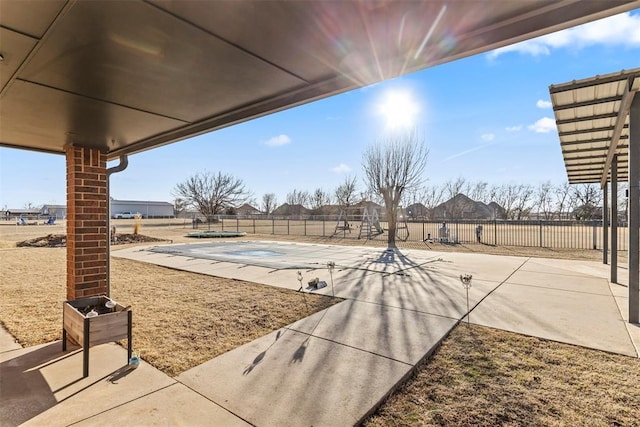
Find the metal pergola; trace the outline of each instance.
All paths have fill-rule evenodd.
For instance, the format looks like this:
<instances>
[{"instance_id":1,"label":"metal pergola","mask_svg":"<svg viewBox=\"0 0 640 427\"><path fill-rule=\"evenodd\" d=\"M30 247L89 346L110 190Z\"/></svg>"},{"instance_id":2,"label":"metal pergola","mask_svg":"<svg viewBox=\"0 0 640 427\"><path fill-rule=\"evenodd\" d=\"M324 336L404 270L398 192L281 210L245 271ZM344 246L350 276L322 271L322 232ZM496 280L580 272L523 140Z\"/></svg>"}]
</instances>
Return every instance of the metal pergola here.
<instances>
[{"instance_id":1,"label":"metal pergola","mask_svg":"<svg viewBox=\"0 0 640 427\"><path fill-rule=\"evenodd\" d=\"M640 189L640 96L635 96L640 89L640 68L600 76L549 86L563 156L568 178L570 184L595 183L600 185L604 194L603 221L603 262L608 263L608 226L611 222L611 281L617 283L617 187L620 180L629 182L629 322L639 323L639 269ZM609 182L611 186L611 216L609 212Z\"/></svg>"}]
</instances>

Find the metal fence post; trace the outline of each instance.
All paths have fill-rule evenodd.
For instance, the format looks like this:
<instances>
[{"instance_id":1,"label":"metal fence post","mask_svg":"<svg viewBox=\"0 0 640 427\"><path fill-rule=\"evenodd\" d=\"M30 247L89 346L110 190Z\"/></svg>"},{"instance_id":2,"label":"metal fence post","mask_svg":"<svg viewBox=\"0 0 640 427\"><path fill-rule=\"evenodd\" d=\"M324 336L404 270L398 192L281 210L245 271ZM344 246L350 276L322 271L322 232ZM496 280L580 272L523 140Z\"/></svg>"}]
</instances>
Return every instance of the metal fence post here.
<instances>
[{"instance_id":1,"label":"metal fence post","mask_svg":"<svg viewBox=\"0 0 640 427\"><path fill-rule=\"evenodd\" d=\"M542 220L539 220L539 241L540 247L543 247L543 235L542 224Z\"/></svg>"},{"instance_id":2,"label":"metal fence post","mask_svg":"<svg viewBox=\"0 0 640 427\"><path fill-rule=\"evenodd\" d=\"M304 223L304 236L308 235L307 234L307 221L305 218Z\"/></svg>"},{"instance_id":3,"label":"metal fence post","mask_svg":"<svg viewBox=\"0 0 640 427\"><path fill-rule=\"evenodd\" d=\"M592 221L593 225L593 249L596 250L597 248L597 234L596 221Z\"/></svg>"},{"instance_id":4,"label":"metal fence post","mask_svg":"<svg viewBox=\"0 0 640 427\"><path fill-rule=\"evenodd\" d=\"M236 214L236 231L239 232L239 218Z\"/></svg>"},{"instance_id":5,"label":"metal fence post","mask_svg":"<svg viewBox=\"0 0 640 427\"><path fill-rule=\"evenodd\" d=\"M498 246L497 237L497 220L498 219L494 218L494 246Z\"/></svg>"},{"instance_id":6,"label":"metal fence post","mask_svg":"<svg viewBox=\"0 0 640 427\"><path fill-rule=\"evenodd\" d=\"M256 234L256 221L254 217L253 222L253 234Z\"/></svg>"},{"instance_id":7,"label":"metal fence post","mask_svg":"<svg viewBox=\"0 0 640 427\"><path fill-rule=\"evenodd\" d=\"M290 220L288 217L287 222L287 235L290 235Z\"/></svg>"},{"instance_id":8,"label":"metal fence post","mask_svg":"<svg viewBox=\"0 0 640 427\"><path fill-rule=\"evenodd\" d=\"M272 234L275 235L275 220L272 216Z\"/></svg>"},{"instance_id":9,"label":"metal fence post","mask_svg":"<svg viewBox=\"0 0 640 427\"><path fill-rule=\"evenodd\" d=\"M323 232L322 236L325 237L325 223L326 219L327 218L323 217L323 223L322 221L323 227Z\"/></svg>"}]
</instances>

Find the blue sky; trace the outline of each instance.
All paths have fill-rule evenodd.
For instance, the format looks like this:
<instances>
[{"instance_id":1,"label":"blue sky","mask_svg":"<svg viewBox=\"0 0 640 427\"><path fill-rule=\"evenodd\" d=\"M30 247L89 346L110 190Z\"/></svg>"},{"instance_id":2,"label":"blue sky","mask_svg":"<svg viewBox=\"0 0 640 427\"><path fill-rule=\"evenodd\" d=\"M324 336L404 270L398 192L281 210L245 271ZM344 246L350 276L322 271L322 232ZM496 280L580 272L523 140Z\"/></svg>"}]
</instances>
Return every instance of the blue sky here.
<instances>
[{"instance_id":1,"label":"blue sky","mask_svg":"<svg viewBox=\"0 0 640 427\"><path fill-rule=\"evenodd\" d=\"M414 120L430 151L425 176L426 184L439 184L461 176L471 181L484 181L490 184L515 183L537 184L547 180L559 184L566 180L548 89L549 85L640 67L640 9L631 12L412 74L316 102L156 149L130 156L128 169L111 177L111 195L117 199L173 201L172 191L176 184L195 173L204 171L229 173L242 179L259 205L263 193L274 192L281 204L292 189L312 191L319 187L331 192L349 175L356 176L363 190L361 160L362 150L387 130L387 121L380 113L381 106L390 93L407 93L417 108ZM66 204L65 157L19 150L0 148L0 208L21 208L27 204Z\"/></svg>"}]
</instances>

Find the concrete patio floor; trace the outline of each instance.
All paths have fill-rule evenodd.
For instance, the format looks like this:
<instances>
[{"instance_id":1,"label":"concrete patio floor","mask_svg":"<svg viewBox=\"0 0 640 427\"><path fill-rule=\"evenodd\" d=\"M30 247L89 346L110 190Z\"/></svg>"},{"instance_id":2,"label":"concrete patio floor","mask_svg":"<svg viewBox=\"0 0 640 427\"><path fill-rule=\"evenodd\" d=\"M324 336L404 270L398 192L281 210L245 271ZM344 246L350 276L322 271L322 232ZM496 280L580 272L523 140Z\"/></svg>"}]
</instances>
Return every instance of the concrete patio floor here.
<instances>
[{"instance_id":1,"label":"concrete patio floor","mask_svg":"<svg viewBox=\"0 0 640 427\"><path fill-rule=\"evenodd\" d=\"M626 323L624 315L628 298L626 285L608 283L608 267L596 262L556 260L410 250L390 252L377 248L352 247L276 242L208 242L118 250L111 255L193 272L240 279L298 290L297 270L303 274L303 284L315 277L328 282L328 287L310 292L339 296L345 301L215 358L172 379L144 363L135 371L123 371L127 351L112 343L92 348L91 377L81 380L81 351L63 354L59 342L27 349L7 349L0 330L0 361L1 425L67 425L73 423L98 424L136 420L143 424L240 425L248 423L259 426L352 425L366 417L438 344L459 321L467 318L466 293L459 280L460 273L474 275L469 295L470 322L538 337L638 357L640 327ZM332 277L325 266L328 260L337 263ZM23 412L6 408L26 408Z\"/></svg>"}]
</instances>

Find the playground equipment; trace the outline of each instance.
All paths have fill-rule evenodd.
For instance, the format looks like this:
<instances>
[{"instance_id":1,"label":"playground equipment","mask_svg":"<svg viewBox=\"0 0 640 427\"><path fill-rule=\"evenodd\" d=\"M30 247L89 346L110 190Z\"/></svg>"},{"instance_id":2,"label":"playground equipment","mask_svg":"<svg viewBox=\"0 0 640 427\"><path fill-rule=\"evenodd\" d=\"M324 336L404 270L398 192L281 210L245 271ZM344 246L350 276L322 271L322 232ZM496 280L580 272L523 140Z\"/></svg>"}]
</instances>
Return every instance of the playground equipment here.
<instances>
[{"instance_id":1,"label":"playground equipment","mask_svg":"<svg viewBox=\"0 0 640 427\"><path fill-rule=\"evenodd\" d=\"M379 217L376 209L374 208L368 209L364 208L362 216L358 239L360 239L364 236L368 240L379 235L384 233L384 230L380 224Z\"/></svg>"},{"instance_id":2,"label":"playground equipment","mask_svg":"<svg viewBox=\"0 0 640 427\"><path fill-rule=\"evenodd\" d=\"M340 209L334 233L333 232L332 237L341 232L343 233L347 232L351 233L351 225L350 227L348 212L351 209L344 207Z\"/></svg>"},{"instance_id":3,"label":"playground equipment","mask_svg":"<svg viewBox=\"0 0 640 427\"><path fill-rule=\"evenodd\" d=\"M365 238L368 240L384 233L385 231L381 225L380 222L377 210L374 208L369 209L365 208L363 212L358 239ZM396 238L403 241L407 240L409 236L408 226L404 209L399 209L396 224Z\"/></svg>"},{"instance_id":4,"label":"playground equipment","mask_svg":"<svg viewBox=\"0 0 640 427\"><path fill-rule=\"evenodd\" d=\"M405 209L403 208L399 208L398 213L396 224L396 238L402 241L407 241L409 237L409 232Z\"/></svg>"}]
</instances>

